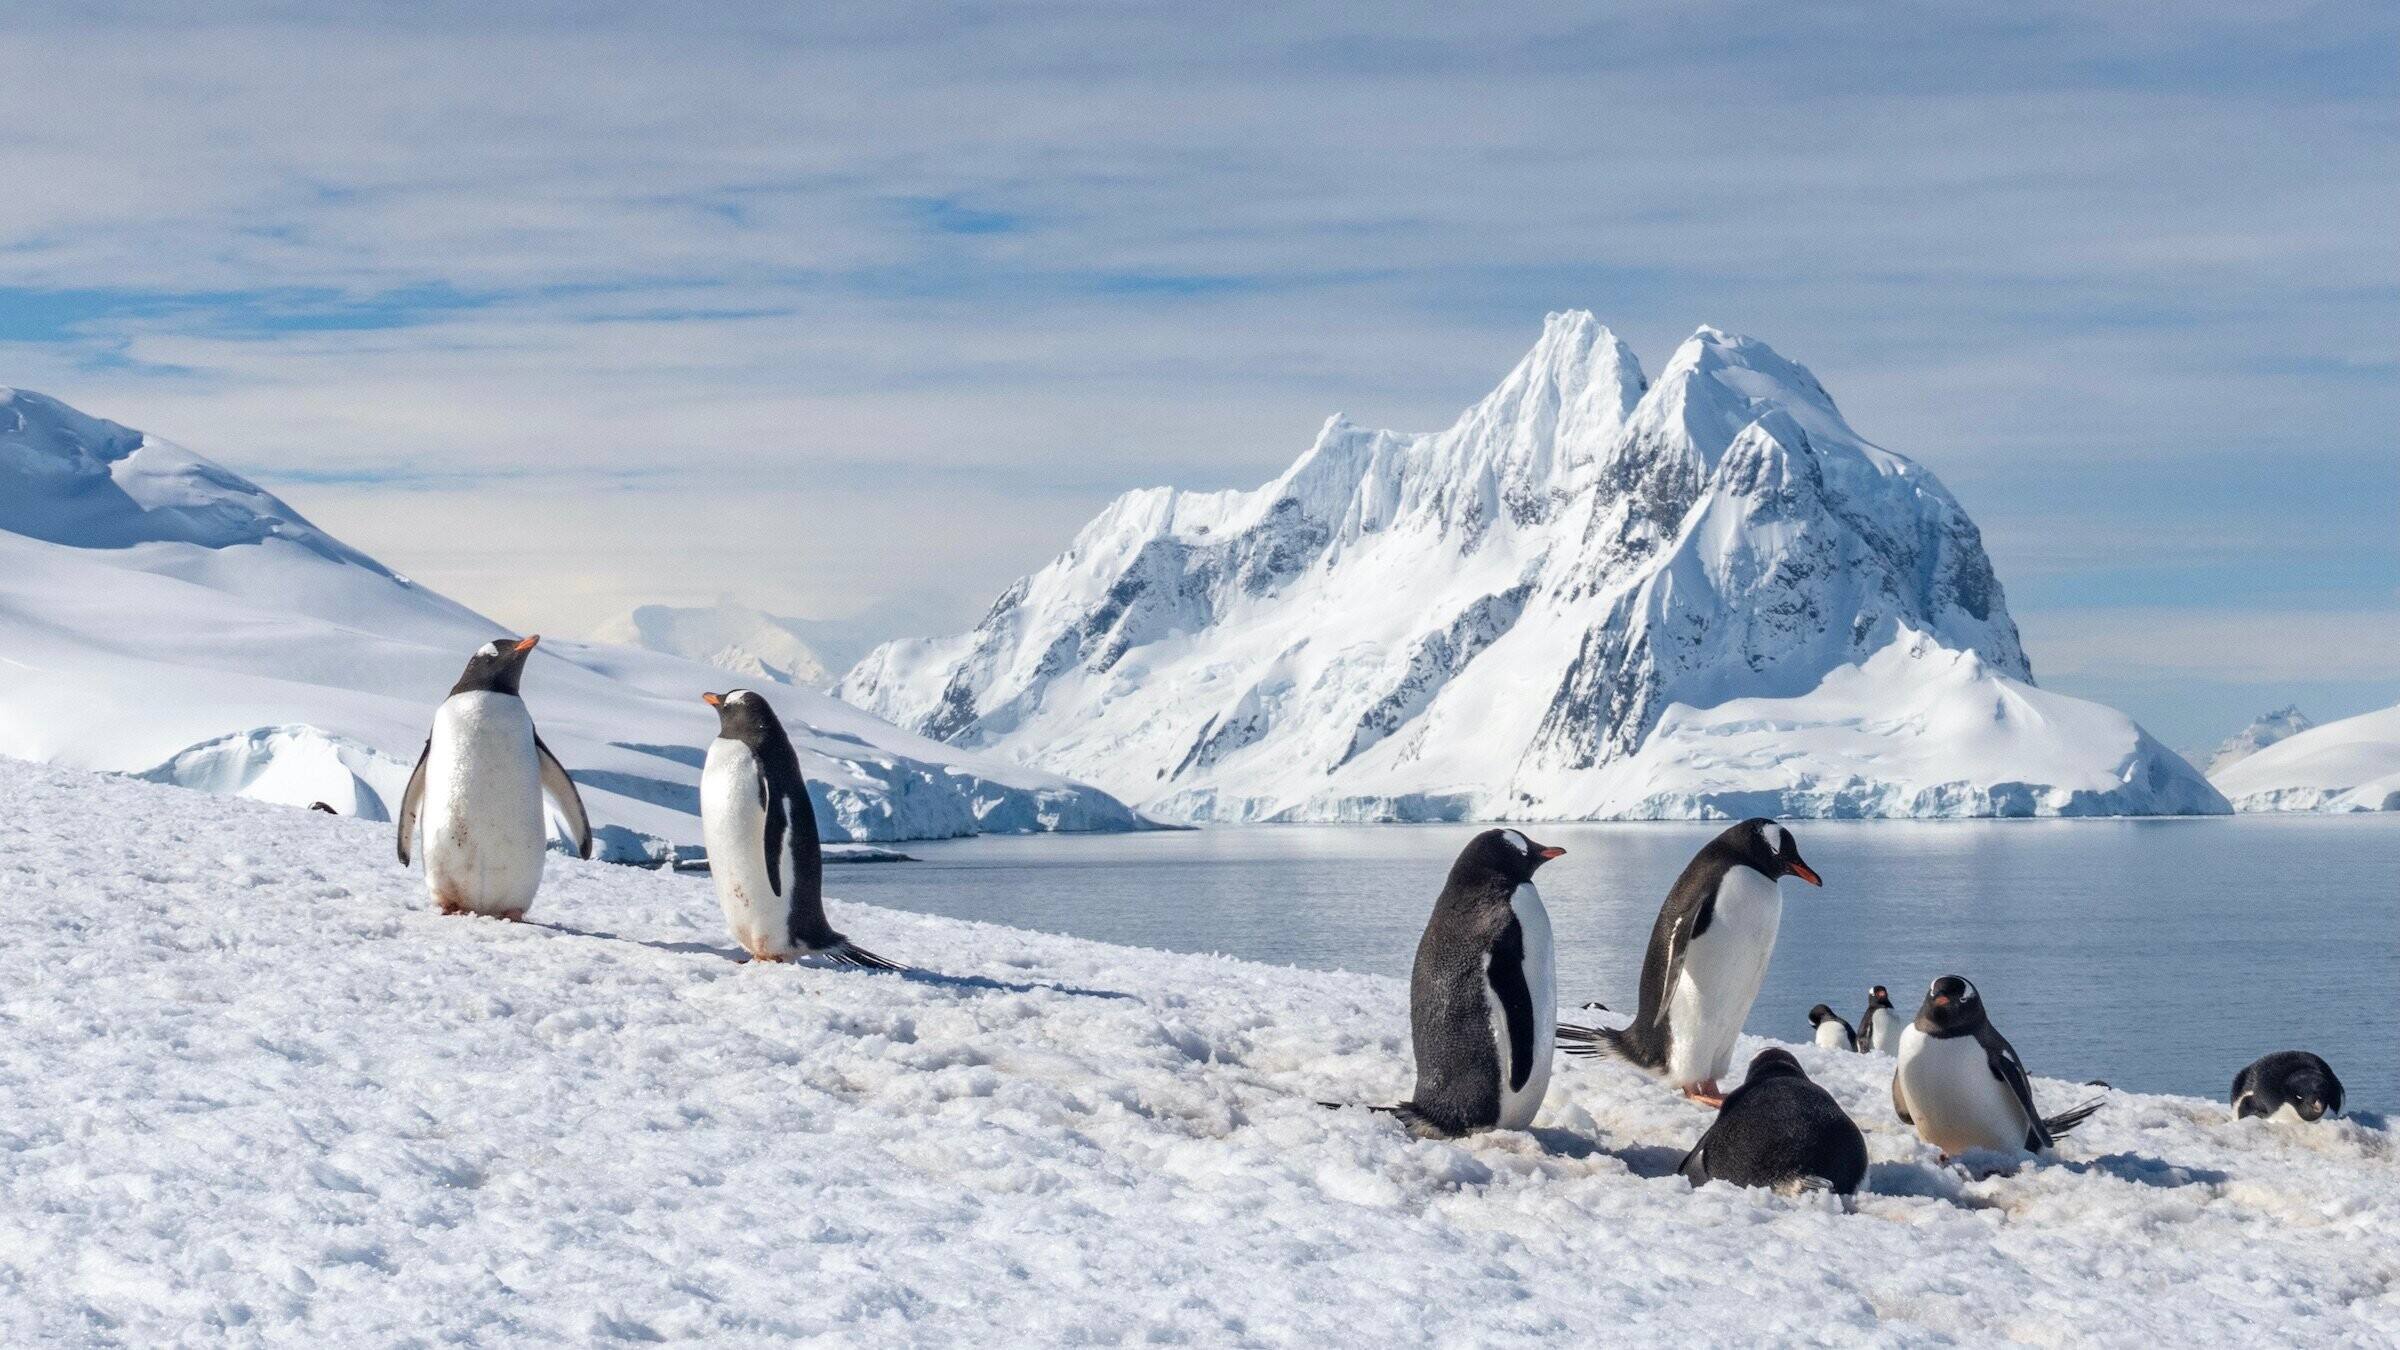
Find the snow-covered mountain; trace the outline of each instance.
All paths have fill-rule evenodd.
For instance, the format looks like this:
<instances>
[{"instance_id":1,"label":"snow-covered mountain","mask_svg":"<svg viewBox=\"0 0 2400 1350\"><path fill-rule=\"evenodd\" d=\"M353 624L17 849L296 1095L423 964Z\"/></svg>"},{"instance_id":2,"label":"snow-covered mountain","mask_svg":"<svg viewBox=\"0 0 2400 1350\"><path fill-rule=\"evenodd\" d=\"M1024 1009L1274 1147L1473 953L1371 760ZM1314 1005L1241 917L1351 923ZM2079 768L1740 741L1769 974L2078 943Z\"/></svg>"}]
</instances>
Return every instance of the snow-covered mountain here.
<instances>
[{"instance_id":1,"label":"snow-covered mountain","mask_svg":"<svg viewBox=\"0 0 2400 1350\"><path fill-rule=\"evenodd\" d=\"M782 617L740 604L696 607L644 604L599 626L590 636L597 642L638 647L721 668L745 678L823 689L830 686L893 628L872 629L863 623Z\"/></svg>"},{"instance_id":2,"label":"snow-covered mountain","mask_svg":"<svg viewBox=\"0 0 2400 1350\"><path fill-rule=\"evenodd\" d=\"M2315 726L2314 722L2294 704L2258 716L2241 731L2220 744L2207 761L2205 771L2212 779L2226 769L2261 750Z\"/></svg>"},{"instance_id":3,"label":"snow-covered mountain","mask_svg":"<svg viewBox=\"0 0 2400 1350\"><path fill-rule=\"evenodd\" d=\"M438 704L473 648L501 632L497 625L328 536L270 493L189 451L29 392L0 390L0 755L93 768L300 805L321 799L345 814L389 818ZM716 720L696 695L729 682L726 672L666 655L617 647L546 640L526 674L526 695L549 743L578 780L605 848L619 857L697 843L697 770ZM830 839L898 839L1003 830L1125 828L1137 822L1109 795L1000 757L933 743L813 691L770 684L766 690L791 728L822 799L820 815Z\"/></svg>"},{"instance_id":4,"label":"snow-covered mountain","mask_svg":"<svg viewBox=\"0 0 2400 1350\"><path fill-rule=\"evenodd\" d=\"M2400 704L2392 707L2300 730L2210 775L2212 781L2239 811L2400 811Z\"/></svg>"},{"instance_id":5,"label":"snow-covered mountain","mask_svg":"<svg viewBox=\"0 0 2400 1350\"><path fill-rule=\"evenodd\" d=\"M1377 819L1670 817L1761 812L1809 815L1983 815L2223 812L2227 803L2184 761L2114 710L2039 689L1975 525L1930 472L1859 437L1812 374L1760 342L1702 327L1651 383L1627 348L1588 313L1554 314L1525 360L1448 430L1421 436L1363 429L1335 416L1290 470L1256 491L1136 490L1111 503L1055 561L1006 591L972 632L878 647L842 681L841 696L910 728L1094 781L1153 812L1181 819Z\"/></svg>"}]
</instances>

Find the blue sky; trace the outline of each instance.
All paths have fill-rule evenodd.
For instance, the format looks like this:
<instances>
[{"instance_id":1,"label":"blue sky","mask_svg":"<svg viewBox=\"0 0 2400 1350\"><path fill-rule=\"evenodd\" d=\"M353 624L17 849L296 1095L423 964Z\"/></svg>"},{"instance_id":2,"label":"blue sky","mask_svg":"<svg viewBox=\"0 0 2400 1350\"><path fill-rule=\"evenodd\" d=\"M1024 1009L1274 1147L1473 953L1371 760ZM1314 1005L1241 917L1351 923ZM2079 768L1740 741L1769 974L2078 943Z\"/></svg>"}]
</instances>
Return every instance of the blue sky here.
<instances>
[{"instance_id":1,"label":"blue sky","mask_svg":"<svg viewBox=\"0 0 2400 1350\"><path fill-rule=\"evenodd\" d=\"M1547 310L1592 308L1655 367L1700 322L1759 335L1815 369L1863 433L1934 467L1983 525L2044 682L2118 702L2178 746L2211 742L2263 707L2296 699L2321 718L2400 699L2400 18L2387 8L2301 4L2154 7L1881 5L1177 6L1026 3L984 7L558 7L435 5L383 20L302 4L208 6L16 7L0 37L1 105L0 378L173 438L258 476L355 544L510 623L573 633L635 602L740 599L789 613L835 617L885 599L964 622L1117 491L1139 485L1252 486L1283 467L1329 411L1410 430L1443 426L1529 346Z\"/></svg>"}]
</instances>

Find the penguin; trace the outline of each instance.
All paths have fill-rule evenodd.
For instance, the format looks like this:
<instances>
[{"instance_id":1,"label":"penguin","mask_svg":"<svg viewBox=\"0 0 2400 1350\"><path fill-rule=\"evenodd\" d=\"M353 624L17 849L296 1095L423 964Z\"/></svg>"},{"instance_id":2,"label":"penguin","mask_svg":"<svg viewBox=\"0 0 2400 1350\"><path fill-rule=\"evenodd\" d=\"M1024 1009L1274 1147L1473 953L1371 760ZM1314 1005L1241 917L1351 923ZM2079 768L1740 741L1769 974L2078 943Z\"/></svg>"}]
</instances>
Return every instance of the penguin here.
<instances>
[{"instance_id":1,"label":"penguin","mask_svg":"<svg viewBox=\"0 0 2400 1350\"><path fill-rule=\"evenodd\" d=\"M1812 1007L1808 1016L1815 1031L1814 1040L1818 1047L1856 1052L1859 1048L1858 1039L1851 1026L1827 1005L1821 1003Z\"/></svg>"},{"instance_id":2,"label":"penguin","mask_svg":"<svg viewBox=\"0 0 2400 1350\"><path fill-rule=\"evenodd\" d=\"M1374 1109L1391 1113L1418 1137L1457 1137L1494 1128L1520 1130L1530 1126L1546 1096L1556 1027L1555 964L1550 920L1532 878L1536 871L1566 850L1538 844L1515 829L1491 829L1472 838L1454 862L1417 948L1411 979L1411 1024L1417 1081L1408 1102Z\"/></svg>"},{"instance_id":3,"label":"penguin","mask_svg":"<svg viewBox=\"0 0 2400 1350\"><path fill-rule=\"evenodd\" d=\"M1870 1051L1896 1055L1901 1026L1886 987L1879 984L1872 987L1867 1007L1858 1027L1858 1048L1863 1052Z\"/></svg>"},{"instance_id":4,"label":"penguin","mask_svg":"<svg viewBox=\"0 0 2400 1350\"><path fill-rule=\"evenodd\" d=\"M1774 945L1782 911L1777 882L1788 875L1821 887L1821 877L1801 859L1791 833L1772 821L1756 817L1729 827L1698 852L1675 883L1655 922L1640 978L1638 1009L1631 1024L1620 1029L1563 1025L1558 1034L1568 1053L1587 1056L1611 1054L1662 1075L1692 1099L1708 1106L1722 1106L1717 1080L1728 1072L1736 1038L1756 997Z\"/></svg>"},{"instance_id":5,"label":"penguin","mask_svg":"<svg viewBox=\"0 0 2400 1350\"><path fill-rule=\"evenodd\" d=\"M2328 1115L2339 1116L2343 1109L2344 1089L2328 1063L2317 1055L2303 1051L2282 1051L2268 1054L2243 1069L2233 1081L2230 1098L2237 1120L2254 1116L2315 1122Z\"/></svg>"},{"instance_id":6,"label":"penguin","mask_svg":"<svg viewBox=\"0 0 2400 1350\"><path fill-rule=\"evenodd\" d=\"M1974 984L1953 974L1933 981L1916 1017L1900 1035L1892 1093L1899 1120L1914 1126L1919 1136L1942 1151L1943 1162L1970 1149L2039 1153L2094 1113L2102 1103L2098 1098L2058 1115L2042 1117L2035 1106L2027 1073L2012 1046L1991 1024Z\"/></svg>"},{"instance_id":7,"label":"penguin","mask_svg":"<svg viewBox=\"0 0 2400 1350\"><path fill-rule=\"evenodd\" d=\"M593 837L578 789L539 736L518 690L524 666L540 639L535 635L518 640L497 639L478 649L436 713L433 726L405 790L398 818L397 853L403 867L411 863L421 821L426 884L443 914L477 914L521 921L541 882L547 838L543 799L546 793L564 817L579 857L591 857Z\"/></svg>"},{"instance_id":8,"label":"penguin","mask_svg":"<svg viewBox=\"0 0 2400 1350\"><path fill-rule=\"evenodd\" d=\"M821 849L815 815L795 749L773 708L755 691L740 689L700 696L719 713L719 733L707 750L701 781L701 816L709 868L732 935L753 960L779 963L810 955L854 967L896 971L904 968L860 948L829 926L823 906Z\"/></svg>"},{"instance_id":9,"label":"penguin","mask_svg":"<svg viewBox=\"0 0 2400 1350\"><path fill-rule=\"evenodd\" d=\"M1717 1179L1738 1186L1828 1190L1850 1202L1868 1169L1868 1154L1861 1131L1826 1090L1812 1081L1789 1050L1771 1047L1753 1057L1742 1085L1727 1095L1720 1113L1677 1168L1696 1187Z\"/></svg>"}]
</instances>

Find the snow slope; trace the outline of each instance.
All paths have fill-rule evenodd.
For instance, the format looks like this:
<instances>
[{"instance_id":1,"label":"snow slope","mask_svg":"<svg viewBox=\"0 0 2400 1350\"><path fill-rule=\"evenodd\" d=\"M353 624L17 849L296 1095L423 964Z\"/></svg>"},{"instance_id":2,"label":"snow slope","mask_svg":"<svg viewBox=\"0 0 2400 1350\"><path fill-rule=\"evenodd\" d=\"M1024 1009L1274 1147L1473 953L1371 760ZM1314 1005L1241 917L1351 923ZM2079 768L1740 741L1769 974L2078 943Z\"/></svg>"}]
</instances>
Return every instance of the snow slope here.
<instances>
[{"instance_id":1,"label":"snow slope","mask_svg":"<svg viewBox=\"0 0 2400 1350\"><path fill-rule=\"evenodd\" d=\"M875 644L857 623L781 617L740 604L696 607L643 605L606 623L590 635L595 642L638 647L725 669L745 678L828 689Z\"/></svg>"},{"instance_id":2,"label":"snow slope","mask_svg":"<svg viewBox=\"0 0 2400 1350\"><path fill-rule=\"evenodd\" d=\"M1396 981L1149 952L834 902L843 929L938 976L734 965L706 879L554 858L531 925L437 918L374 824L0 760L0 1326L0 1343L584 1344L648 1341L926 1345L1840 1344L2387 1345L2400 1324L2400 1161L2380 1120L2303 1127L2232 1121L2223 1102L2121 1093L2046 1166L1972 1182L1937 1166L1890 1115L1887 1059L1792 1047L1868 1132L1873 1169L1854 1216L1821 1199L1687 1186L1668 1173L1710 1117L1626 1068L1563 1061L1535 1132L1416 1142L1367 1112L1320 1110L1312 1099L1391 1100L1408 1085L1405 991ZM2037 1078L2039 1099L2063 1107L2088 1089Z\"/></svg>"},{"instance_id":3,"label":"snow slope","mask_svg":"<svg viewBox=\"0 0 2400 1350\"><path fill-rule=\"evenodd\" d=\"M2400 810L2400 705L2328 723L2289 736L2213 775L2212 780L2240 811L2323 811L2344 812Z\"/></svg>"},{"instance_id":4,"label":"snow slope","mask_svg":"<svg viewBox=\"0 0 2400 1350\"><path fill-rule=\"evenodd\" d=\"M489 620L400 576L324 534L271 494L190 452L28 392L0 390L0 754L123 772L296 805L322 800L347 813L389 818L439 704L473 648L501 631ZM619 858L697 844L697 769L716 720L696 695L730 682L724 671L650 652L547 640L529 665L524 690L545 738L578 780L604 847ZM820 819L835 840L948 836L987 830L1130 828L1133 815L1107 795L1001 758L948 747L898 729L814 691L772 685L766 691L792 729L820 798Z\"/></svg>"},{"instance_id":5,"label":"snow slope","mask_svg":"<svg viewBox=\"0 0 2400 1350\"><path fill-rule=\"evenodd\" d=\"M1133 491L1107 507L1054 562L1006 591L972 633L883 645L843 679L841 696L903 725L1092 781L1156 814L1185 819L1424 819L1791 814L2030 814L2223 812L2227 806L2199 774L2116 711L2039 691L1976 527L1931 473L1854 432L1811 373L1756 340L1701 328L1651 384L1628 349L1587 313L1553 314L1534 348L1493 392L1440 434L1372 432L1335 417L1287 473L1254 492Z\"/></svg>"},{"instance_id":6,"label":"snow slope","mask_svg":"<svg viewBox=\"0 0 2400 1350\"><path fill-rule=\"evenodd\" d=\"M2314 722L2294 704L2260 715L2242 730L2219 745L2208 760L2204 770L2212 779L2226 769L2261 750L2315 726Z\"/></svg>"}]
</instances>

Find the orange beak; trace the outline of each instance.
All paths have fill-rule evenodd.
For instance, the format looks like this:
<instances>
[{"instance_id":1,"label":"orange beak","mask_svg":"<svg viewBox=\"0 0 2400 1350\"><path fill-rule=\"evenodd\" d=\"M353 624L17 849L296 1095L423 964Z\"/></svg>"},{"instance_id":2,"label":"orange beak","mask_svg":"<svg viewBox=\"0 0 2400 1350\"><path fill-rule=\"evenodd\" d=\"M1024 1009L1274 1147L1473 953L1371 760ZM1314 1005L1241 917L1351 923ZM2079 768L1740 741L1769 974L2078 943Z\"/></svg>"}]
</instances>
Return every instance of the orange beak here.
<instances>
[{"instance_id":1,"label":"orange beak","mask_svg":"<svg viewBox=\"0 0 2400 1350\"><path fill-rule=\"evenodd\" d=\"M513 650L520 654L530 652L540 642L540 638L537 634L525 637L515 644Z\"/></svg>"},{"instance_id":2,"label":"orange beak","mask_svg":"<svg viewBox=\"0 0 2400 1350\"><path fill-rule=\"evenodd\" d=\"M1795 876L1813 886L1822 887L1821 877L1811 868L1804 863L1795 861L1789 865L1789 875Z\"/></svg>"},{"instance_id":3,"label":"orange beak","mask_svg":"<svg viewBox=\"0 0 2400 1350\"><path fill-rule=\"evenodd\" d=\"M723 695L711 692L704 692L701 696L703 702L713 707L718 707L722 705L724 700Z\"/></svg>"},{"instance_id":4,"label":"orange beak","mask_svg":"<svg viewBox=\"0 0 2400 1350\"><path fill-rule=\"evenodd\" d=\"M1537 850L1536 856L1544 860L1552 860L1565 855L1566 851L1563 847L1546 846Z\"/></svg>"},{"instance_id":5,"label":"orange beak","mask_svg":"<svg viewBox=\"0 0 2400 1350\"><path fill-rule=\"evenodd\" d=\"M1945 995L1937 995L1932 1000L1933 1006L1940 1007L1948 1006L1951 1002L1950 997Z\"/></svg>"}]
</instances>

